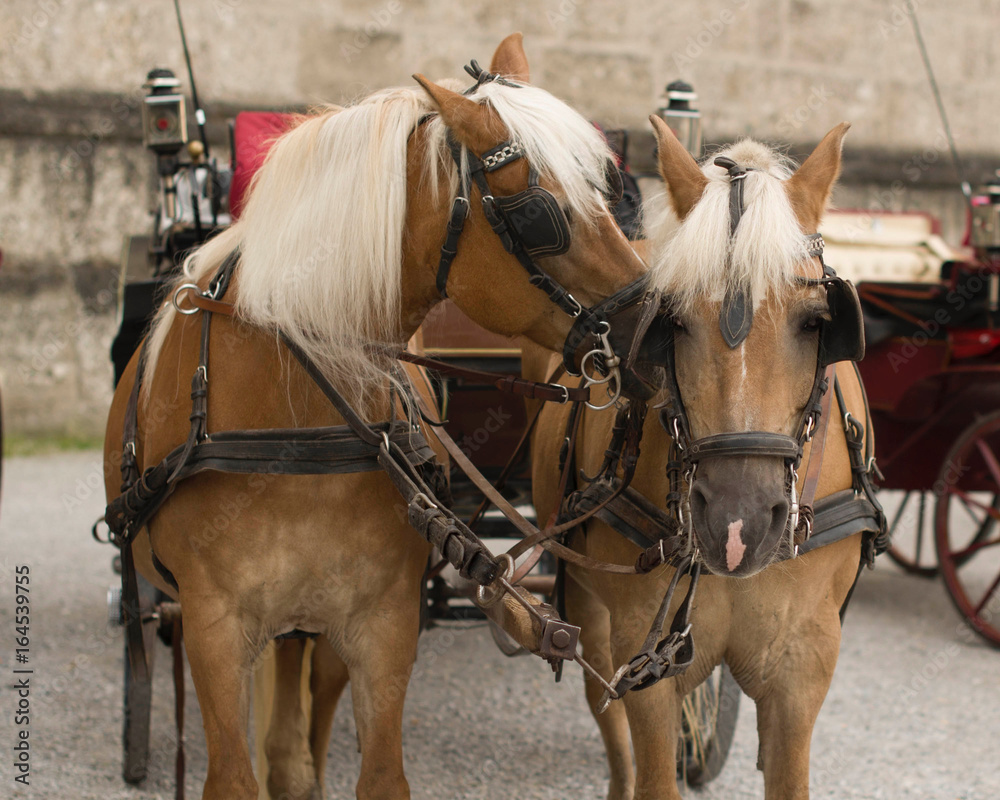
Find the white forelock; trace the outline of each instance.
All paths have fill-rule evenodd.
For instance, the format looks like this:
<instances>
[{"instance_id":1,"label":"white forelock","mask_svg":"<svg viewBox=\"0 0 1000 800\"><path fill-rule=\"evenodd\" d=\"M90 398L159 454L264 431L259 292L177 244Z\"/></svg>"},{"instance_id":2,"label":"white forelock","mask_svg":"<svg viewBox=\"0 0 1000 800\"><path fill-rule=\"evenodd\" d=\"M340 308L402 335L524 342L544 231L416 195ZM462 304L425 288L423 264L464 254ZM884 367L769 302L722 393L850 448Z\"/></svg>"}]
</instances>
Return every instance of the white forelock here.
<instances>
[{"instance_id":1,"label":"white forelock","mask_svg":"<svg viewBox=\"0 0 1000 800\"><path fill-rule=\"evenodd\" d=\"M793 175L794 163L764 144L751 140L742 140L710 157L702 166L702 172L710 179L701 197L679 225L668 203L647 212L647 229L649 233L652 283L669 297L677 311L684 313L697 298L721 302L729 285L749 288L755 305L759 304L773 291L781 292L794 282L798 267L808 257L804 235L782 183ZM730 181L727 170L712 163L717 156L726 156L748 170L744 183L744 211L734 236L730 236Z\"/></svg>"}]
</instances>

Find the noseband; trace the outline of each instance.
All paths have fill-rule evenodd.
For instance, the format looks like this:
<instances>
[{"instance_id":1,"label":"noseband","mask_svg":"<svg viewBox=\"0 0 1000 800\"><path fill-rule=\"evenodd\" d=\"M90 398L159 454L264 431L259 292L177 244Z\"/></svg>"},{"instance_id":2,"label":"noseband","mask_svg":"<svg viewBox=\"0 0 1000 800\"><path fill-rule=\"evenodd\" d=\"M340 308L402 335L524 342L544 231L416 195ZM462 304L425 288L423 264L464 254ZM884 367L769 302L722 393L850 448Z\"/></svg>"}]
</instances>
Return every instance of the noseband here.
<instances>
[{"instance_id":1,"label":"noseband","mask_svg":"<svg viewBox=\"0 0 1000 800\"><path fill-rule=\"evenodd\" d=\"M812 389L799 420L796 437L769 431L751 431L714 434L693 440L677 380L673 331L670 325L662 351L665 361L667 400L661 413L661 422L677 447L689 487L692 485L698 464L707 459L733 457L763 457L783 459L787 467L786 490L789 497L791 533L796 534L800 521L797 493L798 470L806 442L810 441L822 411L822 399L828 388L827 366L841 360L860 360L864 354L863 325L860 304L853 286L839 277L823 260L824 241L820 233L806 236L807 256L820 258L824 276L818 279L799 277L796 282L804 286L823 286L826 290L832 320L821 323L819 351ZM719 317L720 330L727 345L732 349L743 343L749 334L753 319L753 301L748 287L730 286L726 291ZM744 210L743 187L748 169L725 157L718 157L714 163L728 171L730 179L730 237L734 236ZM809 533L809 520L804 520L806 538Z\"/></svg>"},{"instance_id":2,"label":"noseband","mask_svg":"<svg viewBox=\"0 0 1000 800\"><path fill-rule=\"evenodd\" d=\"M534 169L529 170L529 188L510 196L494 196L486 176L522 158L523 152L519 143L508 140L477 156L466 148L467 172L462 169L462 146L448 132L448 147L459 172L459 188L451 209L445 241L441 249L436 281L440 296L446 297L450 270L457 253L458 242L470 212L471 182L475 183L479 191L484 215L506 251L514 256L528 274L530 283L544 292L574 323L563 349L565 366L571 375L583 374L587 385L608 385L610 402L592 408L605 408L617 402L622 390L618 358L608 337L611 329L609 318L622 308L639 302L646 293L647 280L645 276L593 307L585 307L561 284L537 264L535 259L561 255L569 249L571 242L569 221L555 197L538 183L538 176ZM495 81L517 89L519 85L484 70L473 60L466 70L478 82L465 92L470 93L483 83ZM608 187L605 197L610 205L618 203L623 186L615 168L608 172ZM578 371L575 362L577 349L592 335L597 339L594 347L584 355Z\"/></svg>"}]
</instances>

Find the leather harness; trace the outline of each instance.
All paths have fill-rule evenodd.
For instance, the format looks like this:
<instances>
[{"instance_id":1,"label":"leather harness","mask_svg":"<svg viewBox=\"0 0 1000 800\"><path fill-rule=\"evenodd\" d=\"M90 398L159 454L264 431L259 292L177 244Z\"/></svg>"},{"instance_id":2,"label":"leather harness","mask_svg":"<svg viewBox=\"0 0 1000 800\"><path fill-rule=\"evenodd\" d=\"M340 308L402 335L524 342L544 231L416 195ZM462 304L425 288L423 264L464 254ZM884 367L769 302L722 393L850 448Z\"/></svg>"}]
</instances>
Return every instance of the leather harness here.
<instances>
[{"instance_id":1,"label":"leather harness","mask_svg":"<svg viewBox=\"0 0 1000 800\"><path fill-rule=\"evenodd\" d=\"M663 357L668 401L660 416L674 443L668 466L670 485L666 514L629 487L638 458L650 387L641 385L634 401L620 398L661 309L660 296L648 292L645 277L592 308L586 308L535 263L533 258L565 251L569 229L555 199L532 178L528 190L508 198L492 197L485 175L522 157L517 144L505 143L480 156L468 153L469 171L463 174L461 147L449 143L461 176L440 258L437 283L443 296L469 207L470 176L480 190L484 214L506 249L518 259L534 284L575 321L563 352L564 371L584 376L577 388L461 369L413 354L397 354L400 359L445 373L486 380L498 388L525 397L574 405L567 431L561 485L565 496L561 515L541 530L530 524L475 468L442 426L436 434L456 463L483 493L498 508L524 537L504 556L507 563L531 549L544 549L579 567L626 575L645 573L667 562L678 567L641 652L608 683L574 651L543 646L541 654L554 663L574 659L604 686L606 702L685 669L693 657L689 618L700 566L685 534L681 484L690 483L700 460L751 454L783 458L789 465L789 490L792 496L792 555L864 530L879 532L866 538L865 562L885 547L885 517L871 489L870 423L863 426L846 412L840 387L834 382L848 439L855 489L812 504L829 417L829 363L844 352L822 344L813 388L803 413L798 437L755 431L691 439L674 371L672 336L652 336L655 355ZM403 497L411 525L465 577L484 587L496 583L537 616L510 583L500 564L473 531L448 508L446 477L416 423L395 419L372 426L364 421L300 348L284 334L282 340L347 424L321 428L208 432L207 407L211 315L233 313L234 308L223 300L240 257L237 250L225 259L205 292L193 284L180 285L172 299L180 314L203 313L198 366L192 379L189 438L157 464L140 472L136 457L141 365L130 395L122 429L122 493L106 507L109 539L122 549L123 600L126 608L138 608L138 590L131 546L135 537L183 479L207 470L237 473L330 474L384 470ZM592 385L612 383L612 403L619 407L604 464L582 492L570 486L576 433ZM611 564L584 556L561 543L558 538L593 517L604 520L643 550L634 565ZM725 300L719 326L731 347L746 338L752 318L751 298L738 292ZM611 318L630 310L641 313L624 362L616 355L611 336ZM140 614L130 615L126 630L130 663L138 676L147 670ZM793 493L803 446L816 430L816 438L800 507ZM824 265L823 279L802 279L802 283L827 287L832 311L848 285ZM665 638L660 636L672 595L684 575L690 576L687 593ZM742 214L742 176L730 161L732 214ZM417 396L409 392L399 400L429 423L435 424ZM578 633L578 629L549 614L541 625ZM575 354L588 338L594 345L576 369ZM472 64L476 81L500 80ZM822 257L822 238L815 234L810 254ZM176 581L154 555L154 566L176 587ZM526 443L537 415L522 438Z\"/></svg>"}]
</instances>

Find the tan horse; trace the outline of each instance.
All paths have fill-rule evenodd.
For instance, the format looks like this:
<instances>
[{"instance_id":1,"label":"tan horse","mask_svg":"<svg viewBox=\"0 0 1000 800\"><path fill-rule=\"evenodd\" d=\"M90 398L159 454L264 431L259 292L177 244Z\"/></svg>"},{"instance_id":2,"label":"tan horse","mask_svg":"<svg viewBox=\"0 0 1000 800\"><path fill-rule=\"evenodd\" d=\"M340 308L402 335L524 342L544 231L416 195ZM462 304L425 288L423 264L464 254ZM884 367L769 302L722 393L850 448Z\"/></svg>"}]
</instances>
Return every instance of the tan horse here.
<instances>
[{"instance_id":1,"label":"tan horse","mask_svg":"<svg viewBox=\"0 0 1000 800\"><path fill-rule=\"evenodd\" d=\"M696 660L686 672L611 704L605 714L595 714L603 689L588 679L585 690L607 748L611 774L608 798L678 798L676 758L682 699L724 659L742 688L757 703L761 766L768 800L808 797L810 735L833 675L840 641L839 612L859 569L860 534L768 567L786 538L789 506L784 486L785 464L780 458L736 457L700 464L691 491L694 542L709 573L700 579L692 618ZM747 168L745 212L731 239L727 171L710 163L700 168L663 125L658 126L660 168L675 219L649 222L652 281L670 300L674 316L677 381L694 437L755 429L794 436L817 371L818 319L827 314L823 289L798 285L795 276L820 277L820 265L803 251L803 234L814 234L840 167L841 144L847 125L834 129L794 176L780 155L755 142L742 142L721 153ZM640 577L584 572L569 566L566 595L568 619L581 627L584 655L608 677L638 651L675 569L667 566ZM533 445L534 499L540 519L548 519L559 503L557 466L568 410L548 407L540 419ZM655 413L648 414L633 488L662 509L669 487L665 476L670 440ZM571 546L590 557L633 565L640 550L601 521L592 520L572 535ZM750 287L756 308L749 337L732 349L720 334L720 303L734 280ZM852 486L846 439L834 400L817 498ZM577 467L594 475L602 460L615 412L587 411L576 446ZM862 393L850 363L836 368L850 410L864 420ZM544 375L551 356L536 347L525 346L525 375Z\"/></svg>"},{"instance_id":2,"label":"tan horse","mask_svg":"<svg viewBox=\"0 0 1000 800\"><path fill-rule=\"evenodd\" d=\"M388 419L390 374L371 342L401 347L441 297L435 283L440 253L459 177L448 146L448 131L465 151L483 155L506 140L517 144L522 157L485 176L496 198L524 191L533 169L567 215L572 242L567 253L544 260L545 269L583 304L593 304L640 276L646 268L615 224L604 199L611 153L600 134L575 111L528 82L528 66L518 33L500 43L490 69L517 84L485 78L466 96L416 76L422 88L386 90L349 107L309 117L275 144L239 222L204 246L188 263L186 278L204 289L227 255L239 246L242 258L225 299L236 304L236 316L215 315L211 331L207 420L209 431L343 424L323 394L277 340L279 330L297 343L368 420ZM273 796L313 797L322 783L326 739L335 702L350 675L362 763L357 793L360 798L409 797L401 750L402 701L416 652L421 578L430 548L408 525L402 500L384 473L302 476L204 473L182 482L134 545L139 571L182 603L189 661L202 712L210 763L203 798L252 800L258 792L247 744L248 686L254 661L271 638L297 628L326 636L315 686L325 712L314 721L313 756L282 736L270 737L272 770L268 785ZM447 285L448 294L469 317L491 331L526 336L550 349L560 347L573 322L540 291L486 223L476 188ZM190 407L186 387L197 366L200 315L182 316L167 302L150 336L139 414L139 468L155 464L187 437ZM116 496L125 404L138 370L134 358L120 384L110 412L105 443L107 497ZM152 566L151 549L177 581L175 592ZM301 648L287 648L293 663Z\"/></svg>"}]
</instances>

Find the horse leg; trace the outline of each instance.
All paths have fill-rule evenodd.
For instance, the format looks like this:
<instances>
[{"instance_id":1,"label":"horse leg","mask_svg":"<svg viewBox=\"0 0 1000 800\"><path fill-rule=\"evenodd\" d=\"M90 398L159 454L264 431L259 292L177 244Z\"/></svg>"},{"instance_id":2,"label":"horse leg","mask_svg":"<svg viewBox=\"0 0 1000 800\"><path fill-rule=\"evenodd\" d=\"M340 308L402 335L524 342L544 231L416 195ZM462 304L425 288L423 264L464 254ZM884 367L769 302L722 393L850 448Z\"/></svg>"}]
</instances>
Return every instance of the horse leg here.
<instances>
[{"instance_id":1,"label":"horse leg","mask_svg":"<svg viewBox=\"0 0 1000 800\"><path fill-rule=\"evenodd\" d=\"M208 769L202 800L258 800L258 785L254 777L246 734L249 718L249 686L252 663L263 647L254 642L226 599L182 589L180 597L184 610L184 630L189 663L201 710L208 752Z\"/></svg>"},{"instance_id":2,"label":"horse leg","mask_svg":"<svg viewBox=\"0 0 1000 800\"><path fill-rule=\"evenodd\" d=\"M675 678L668 678L638 692L628 692L621 701L614 701L612 705L624 705L628 720L635 760L636 774L634 800L680 800L677 778L677 751L682 701ZM639 583L634 583L614 594L615 604L611 606L611 648L616 664L626 664L635 654L647 635L649 622L658 610L661 587L647 580Z\"/></svg>"},{"instance_id":3,"label":"horse leg","mask_svg":"<svg viewBox=\"0 0 1000 800\"><path fill-rule=\"evenodd\" d=\"M410 796L409 787L403 771L402 752L402 721L406 689L416 656L419 622L419 578L402 587L398 581L384 593L377 604L353 615L341 641L333 640L348 647L339 650L349 669L354 713L362 759L357 791L358 800L393 798L407 800ZM423 563L417 565L421 575Z\"/></svg>"},{"instance_id":4,"label":"horse leg","mask_svg":"<svg viewBox=\"0 0 1000 800\"><path fill-rule=\"evenodd\" d=\"M600 730L608 758L610 773L608 800L632 800L635 784L635 777L632 759L628 719L623 705L618 702L612 703L603 714L597 714L597 707L603 695L603 687L596 681L585 675L585 691L588 704ZM580 639L584 658L609 681L615 670L611 655L610 632L610 614L604 604L567 574L565 588L567 620L581 627Z\"/></svg>"},{"instance_id":5,"label":"horse leg","mask_svg":"<svg viewBox=\"0 0 1000 800\"><path fill-rule=\"evenodd\" d=\"M639 692L627 694L623 700L627 713L635 753L636 777L635 800L680 800L681 796L677 784L677 752L680 721L681 698L677 694L674 679L664 679L660 683Z\"/></svg>"},{"instance_id":6,"label":"horse leg","mask_svg":"<svg viewBox=\"0 0 1000 800\"><path fill-rule=\"evenodd\" d=\"M286 800L316 800L320 798L317 774L309 744L309 721L302 703L302 670L306 639L292 639L278 642L275 652L275 689L270 723L265 744L268 765L267 786L271 797Z\"/></svg>"},{"instance_id":7,"label":"horse leg","mask_svg":"<svg viewBox=\"0 0 1000 800\"><path fill-rule=\"evenodd\" d=\"M346 665L325 637L319 637L316 642L312 657L312 666L310 686L312 698L312 717L309 737L313 763L318 781L320 797L325 796L325 767L334 713L340 697L349 679L348 671Z\"/></svg>"},{"instance_id":8,"label":"horse leg","mask_svg":"<svg viewBox=\"0 0 1000 800\"><path fill-rule=\"evenodd\" d=\"M807 800L809 796L809 765L811 737L815 723L831 683L838 655L840 638L839 620L834 616L824 625L814 624L810 633L798 632L798 639L789 645L775 663L766 665L767 681L756 679L749 682L747 692L757 703L759 750L759 767L763 768L766 800Z\"/></svg>"}]
</instances>

